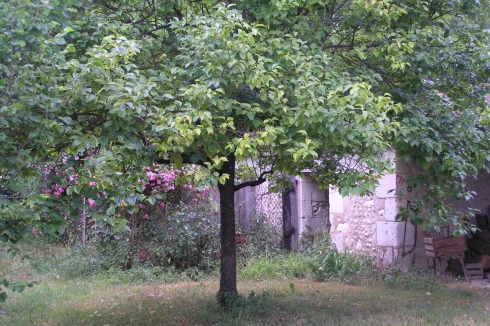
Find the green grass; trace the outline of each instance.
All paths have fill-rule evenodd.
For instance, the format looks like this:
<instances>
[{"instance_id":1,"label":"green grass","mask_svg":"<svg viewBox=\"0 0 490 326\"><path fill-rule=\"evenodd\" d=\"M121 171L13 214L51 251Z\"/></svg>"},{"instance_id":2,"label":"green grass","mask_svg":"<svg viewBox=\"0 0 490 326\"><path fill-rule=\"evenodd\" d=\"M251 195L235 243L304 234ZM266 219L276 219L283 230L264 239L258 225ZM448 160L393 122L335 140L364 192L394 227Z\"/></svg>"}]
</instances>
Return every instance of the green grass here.
<instances>
[{"instance_id":1,"label":"green grass","mask_svg":"<svg viewBox=\"0 0 490 326\"><path fill-rule=\"evenodd\" d=\"M261 280L283 278L310 278L312 275L312 264L311 259L309 259L297 254L287 254L270 257L271 258L261 257L253 259L246 264L244 268L239 271L239 276L247 280Z\"/></svg>"},{"instance_id":2,"label":"green grass","mask_svg":"<svg viewBox=\"0 0 490 326\"><path fill-rule=\"evenodd\" d=\"M0 317L0 325L229 325L444 325L490 325L489 293L475 293L458 284L431 292L388 287L384 285L358 286L335 283L300 280L270 280L266 281L239 281L240 293L249 297L239 308L226 312L216 306L215 297L218 287L218 281L165 283L131 285L125 284L115 285L104 282L47 281L23 293L11 295L3 307L4 315ZM253 291L254 295L248 296Z\"/></svg>"},{"instance_id":3,"label":"green grass","mask_svg":"<svg viewBox=\"0 0 490 326\"><path fill-rule=\"evenodd\" d=\"M0 326L45 325L49 326L106 325L449 325L490 325L490 289L480 289L476 291L464 282L445 283L426 272L400 273L396 268L384 274L378 272L363 274L345 280L333 278L328 282L316 282L311 259L295 254L253 259L239 269L239 291L243 297L234 308L224 311L217 306L215 296L219 287L216 275L204 275L192 270L185 273L153 267L139 266L128 271L112 269L90 276L67 279L52 272L62 270L41 263L52 261L52 257L62 257L60 248L48 248L30 247L28 253L35 259L27 260L6 258L6 251L0 252L0 277L25 281L38 280L38 284L22 293L10 293L6 302L0 305ZM337 257L335 266L343 266L343 257Z\"/></svg>"}]
</instances>

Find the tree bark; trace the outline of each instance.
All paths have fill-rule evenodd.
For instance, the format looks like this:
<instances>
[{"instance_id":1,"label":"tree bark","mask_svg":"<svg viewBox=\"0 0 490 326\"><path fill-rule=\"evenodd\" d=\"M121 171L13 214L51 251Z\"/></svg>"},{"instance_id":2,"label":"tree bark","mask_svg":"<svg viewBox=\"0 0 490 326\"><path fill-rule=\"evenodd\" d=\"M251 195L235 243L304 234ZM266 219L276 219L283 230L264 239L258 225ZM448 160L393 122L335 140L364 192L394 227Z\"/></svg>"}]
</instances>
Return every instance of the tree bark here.
<instances>
[{"instance_id":1,"label":"tree bark","mask_svg":"<svg viewBox=\"0 0 490 326\"><path fill-rule=\"evenodd\" d=\"M235 157L233 153L227 156L228 161L223 164L220 173L230 175L224 184L218 184L220 199L220 214L221 224L220 228L221 242L221 255L220 278L220 288L218 294L218 302L222 304L227 304L227 298L237 295L236 264L235 220L234 184L235 174Z\"/></svg>"},{"instance_id":2,"label":"tree bark","mask_svg":"<svg viewBox=\"0 0 490 326\"><path fill-rule=\"evenodd\" d=\"M82 206L83 208L81 214L79 218L79 236L82 246L82 247L86 247L86 222L87 218L86 213L86 199L87 198L83 197L82 202Z\"/></svg>"},{"instance_id":3,"label":"tree bark","mask_svg":"<svg viewBox=\"0 0 490 326\"><path fill-rule=\"evenodd\" d=\"M288 189L282 193L282 208L283 230L283 248L288 251L292 251L292 244L291 237L295 230L292 226L291 219L292 211L290 193L293 189Z\"/></svg>"}]
</instances>

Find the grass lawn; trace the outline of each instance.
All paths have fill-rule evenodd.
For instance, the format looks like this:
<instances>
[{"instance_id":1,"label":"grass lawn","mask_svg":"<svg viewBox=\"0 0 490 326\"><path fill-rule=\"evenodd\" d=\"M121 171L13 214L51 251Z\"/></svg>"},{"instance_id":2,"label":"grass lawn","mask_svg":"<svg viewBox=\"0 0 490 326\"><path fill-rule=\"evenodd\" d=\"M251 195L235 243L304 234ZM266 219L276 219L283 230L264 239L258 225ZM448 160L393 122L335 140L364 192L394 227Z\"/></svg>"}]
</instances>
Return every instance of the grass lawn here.
<instances>
[{"instance_id":1,"label":"grass lawn","mask_svg":"<svg viewBox=\"0 0 490 326\"><path fill-rule=\"evenodd\" d=\"M323 283L300 280L239 281L239 292L248 298L240 307L227 312L221 310L215 303L215 297L218 287L218 281L166 283L155 283L135 285L122 284L116 285L105 282L96 282L48 280L20 294L13 294L1 308L0 325L183 325L490 325L490 289L470 290L466 283L453 283L433 291L405 289L383 285L358 286L327 282Z\"/></svg>"}]
</instances>

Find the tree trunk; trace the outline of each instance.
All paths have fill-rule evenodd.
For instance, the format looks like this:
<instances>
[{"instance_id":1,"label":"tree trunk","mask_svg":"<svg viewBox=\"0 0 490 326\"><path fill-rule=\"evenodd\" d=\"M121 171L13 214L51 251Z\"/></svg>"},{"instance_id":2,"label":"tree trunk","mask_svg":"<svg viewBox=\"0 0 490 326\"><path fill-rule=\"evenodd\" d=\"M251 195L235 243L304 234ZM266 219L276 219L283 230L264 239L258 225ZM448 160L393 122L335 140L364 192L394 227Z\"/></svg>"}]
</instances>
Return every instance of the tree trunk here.
<instances>
[{"instance_id":1,"label":"tree trunk","mask_svg":"<svg viewBox=\"0 0 490 326\"><path fill-rule=\"evenodd\" d=\"M288 251L292 251L292 238L291 240L292 235L295 231L292 225L291 218L292 213L291 200L290 192L295 190L290 188L282 193L282 208L283 230L283 248Z\"/></svg>"},{"instance_id":2,"label":"tree trunk","mask_svg":"<svg viewBox=\"0 0 490 326\"><path fill-rule=\"evenodd\" d=\"M217 298L219 303L226 306L228 297L233 297L237 295L236 264L235 220L234 184L235 174L235 157L233 153L227 157L228 161L223 164L220 173L230 175L224 184L218 184L220 199L220 211L221 227L220 231L221 239L221 255L220 278L220 287Z\"/></svg>"},{"instance_id":3,"label":"tree trunk","mask_svg":"<svg viewBox=\"0 0 490 326\"><path fill-rule=\"evenodd\" d=\"M86 212L86 205L85 207L86 202L86 198L84 197L83 196L82 203L83 204L82 206L83 208L81 214L79 218L79 236L82 246L82 247L86 247L86 219L87 221Z\"/></svg>"}]
</instances>

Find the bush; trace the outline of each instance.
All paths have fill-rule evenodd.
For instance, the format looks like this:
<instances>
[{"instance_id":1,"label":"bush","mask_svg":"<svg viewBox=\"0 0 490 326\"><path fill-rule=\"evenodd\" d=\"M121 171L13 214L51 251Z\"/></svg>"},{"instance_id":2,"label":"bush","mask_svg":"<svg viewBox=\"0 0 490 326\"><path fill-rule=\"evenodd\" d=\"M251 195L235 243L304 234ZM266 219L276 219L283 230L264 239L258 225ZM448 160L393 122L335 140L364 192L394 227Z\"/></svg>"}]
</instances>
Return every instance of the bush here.
<instances>
[{"instance_id":1,"label":"bush","mask_svg":"<svg viewBox=\"0 0 490 326\"><path fill-rule=\"evenodd\" d=\"M219 224L208 205L201 205L194 207L181 205L165 218L154 217L143 221L131 242L134 251L133 256L138 259L139 263L155 266L167 267L171 266L181 270L192 268L197 268L201 270L215 270L220 246L219 233Z\"/></svg>"}]
</instances>

